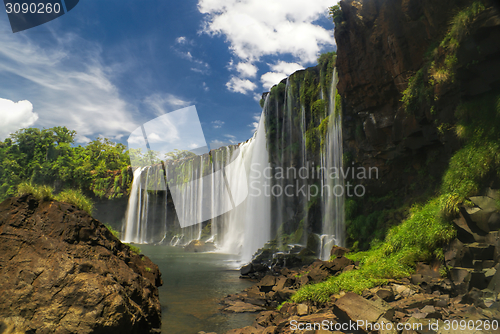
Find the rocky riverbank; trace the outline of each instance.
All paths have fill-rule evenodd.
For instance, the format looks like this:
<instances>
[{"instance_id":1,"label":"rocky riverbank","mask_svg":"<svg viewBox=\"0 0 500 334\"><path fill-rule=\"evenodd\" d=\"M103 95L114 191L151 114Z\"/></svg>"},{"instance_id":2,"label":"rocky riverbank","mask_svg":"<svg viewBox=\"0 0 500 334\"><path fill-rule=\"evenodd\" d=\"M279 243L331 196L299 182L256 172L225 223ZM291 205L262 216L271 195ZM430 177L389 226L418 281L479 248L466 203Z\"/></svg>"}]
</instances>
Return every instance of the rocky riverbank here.
<instances>
[{"instance_id":1,"label":"rocky riverbank","mask_svg":"<svg viewBox=\"0 0 500 334\"><path fill-rule=\"evenodd\" d=\"M0 205L0 307L0 333L160 333L161 313L157 287L162 284L161 275L156 265L147 257L136 253L128 246L122 243L102 224L83 211L70 204L53 201L38 201L30 195L5 200Z\"/></svg>"},{"instance_id":2,"label":"rocky riverbank","mask_svg":"<svg viewBox=\"0 0 500 334\"><path fill-rule=\"evenodd\" d=\"M227 334L330 333L420 333L498 333L500 322L500 251L499 212L494 203L499 193L489 190L487 196L471 197L474 206L461 207L459 217L453 221L458 231L457 238L444 247L444 260L417 264L415 273L411 276L400 280L387 280L387 284L363 291L361 295L343 292L329 296L329 301L325 303L310 302L296 303L289 302L291 296L306 284L322 282L331 276L358 269L360 265L346 258L347 249L336 247L332 249L330 261L317 261L305 266L288 268L275 266L271 268L264 264L260 266L255 262L242 268L242 277L262 277L255 285L236 295L228 295L222 302L224 312L259 312L252 326L231 330Z\"/></svg>"}]
</instances>

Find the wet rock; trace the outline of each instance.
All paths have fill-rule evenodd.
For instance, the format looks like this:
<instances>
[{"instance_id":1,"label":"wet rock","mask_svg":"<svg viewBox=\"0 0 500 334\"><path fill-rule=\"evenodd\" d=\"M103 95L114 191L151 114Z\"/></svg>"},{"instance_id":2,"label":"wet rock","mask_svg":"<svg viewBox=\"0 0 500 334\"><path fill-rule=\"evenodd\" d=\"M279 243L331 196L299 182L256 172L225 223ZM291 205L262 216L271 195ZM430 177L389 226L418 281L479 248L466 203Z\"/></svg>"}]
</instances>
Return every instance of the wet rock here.
<instances>
[{"instance_id":1,"label":"wet rock","mask_svg":"<svg viewBox=\"0 0 500 334\"><path fill-rule=\"evenodd\" d=\"M187 252L207 252L212 251L216 248L214 244L198 240L192 240L188 245L183 248Z\"/></svg>"},{"instance_id":2,"label":"wet rock","mask_svg":"<svg viewBox=\"0 0 500 334\"><path fill-rule=\"evenodd\" d=\"M234 301L230 301L229 304L231 305L225 308L224 309L225 312L234 313L252 313L261 311L265 310L265 308L257 305L255 305L238 300Z\"/></svg>"},{"instance_id":3,"label":"wet rock","mask_svg":"<svg viewBox=\"0 0 500 334\"><path fill-rule=\"evenodd\" d=\"M333 246L331 250L330 255L332 257L342 257L351 250L348 249L343 247L337 246Z\"/></svg>"}]
</instances>

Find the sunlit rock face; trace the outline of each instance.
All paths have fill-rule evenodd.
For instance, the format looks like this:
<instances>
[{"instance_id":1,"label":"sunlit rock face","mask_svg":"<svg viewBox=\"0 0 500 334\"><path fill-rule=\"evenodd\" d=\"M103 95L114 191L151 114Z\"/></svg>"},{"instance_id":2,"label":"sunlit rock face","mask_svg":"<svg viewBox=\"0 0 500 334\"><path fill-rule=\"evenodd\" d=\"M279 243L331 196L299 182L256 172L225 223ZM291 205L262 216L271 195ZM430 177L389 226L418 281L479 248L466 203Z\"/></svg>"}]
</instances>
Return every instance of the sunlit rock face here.
<instances>
[{"instance_id":1,"label":"sunlit rock face","mask_svg":"<svg viewBox=\"0 0 500 334\"><path fill-rule=\"evenodd\" d=\"M147 256L138 255L112 235L106 227L83 211L77 209L72 205L53 201L39 202L29 195L5 200L0 205L0 320L0 328L8 332L51 333L160 333L161 312L157 287L162 284L158 268Z\"/></svg>"}]
</instances>

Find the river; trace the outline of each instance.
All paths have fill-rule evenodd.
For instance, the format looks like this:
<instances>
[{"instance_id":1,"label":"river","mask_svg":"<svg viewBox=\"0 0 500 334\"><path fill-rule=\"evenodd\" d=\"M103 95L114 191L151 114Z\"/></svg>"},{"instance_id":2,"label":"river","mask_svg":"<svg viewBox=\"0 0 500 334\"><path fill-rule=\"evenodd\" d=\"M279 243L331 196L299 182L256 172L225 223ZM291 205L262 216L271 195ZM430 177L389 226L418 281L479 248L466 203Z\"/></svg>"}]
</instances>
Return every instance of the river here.
<instances>
[{"instance_id":1,"label":"river","mask_svg":"<svg viewBox=\"0 0 500 334\"><path fill-rule=\"evenodd\" d=\"M159 288L160 301L162 308L162 334L195 334L202 330L206 332L214 332L221 334L231 329L248 326L255 320L256 314L228 314L220 312L221 305L217 302L228 294L236 293L252 285L253 283L239 278L239 271L234 269L236 257L231 255L215 253L189 253L180 248L168 246L144 245L138 245L144 254L158 265L162 274L163 286Z\"/></svg>"}]
</instances>

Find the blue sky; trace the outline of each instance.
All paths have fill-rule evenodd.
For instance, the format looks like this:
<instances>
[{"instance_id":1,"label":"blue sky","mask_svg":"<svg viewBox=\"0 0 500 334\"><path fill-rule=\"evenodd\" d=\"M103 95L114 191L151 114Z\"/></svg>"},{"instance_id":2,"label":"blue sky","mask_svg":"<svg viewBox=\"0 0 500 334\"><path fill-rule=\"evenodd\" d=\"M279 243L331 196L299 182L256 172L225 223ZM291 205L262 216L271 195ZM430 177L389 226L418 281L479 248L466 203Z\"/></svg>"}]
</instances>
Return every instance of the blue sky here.
<instances>
[{"instance_id":1,"label":"blue sky","mask_svg":"<svg viewBox=\"0 0 500 334\"><path fill-rule=\"evenodd\" d=\"M208 143L234 143L243 141L251 137L261 112L258 102L260 95L287 75L301 68L315 65L318 53L335 50L333 25L327 15L328 7L335 4L337 0L188 0L178 1L156 0L82 0L73 10L59 18L40 26L15 34L11 32L6 12L0 16L0 140L22 127L40 127L65 126L78 132L77 142L82 144L100 135L122 142L140 125L168 112L195 105Z\"/></svg>"}]
</instances>

